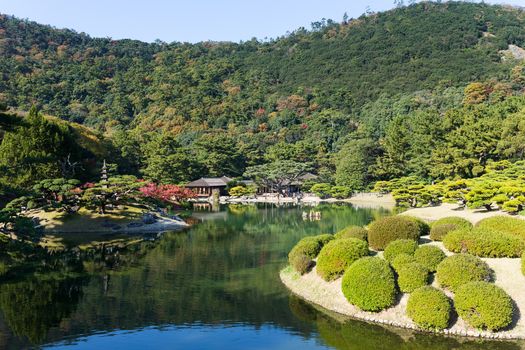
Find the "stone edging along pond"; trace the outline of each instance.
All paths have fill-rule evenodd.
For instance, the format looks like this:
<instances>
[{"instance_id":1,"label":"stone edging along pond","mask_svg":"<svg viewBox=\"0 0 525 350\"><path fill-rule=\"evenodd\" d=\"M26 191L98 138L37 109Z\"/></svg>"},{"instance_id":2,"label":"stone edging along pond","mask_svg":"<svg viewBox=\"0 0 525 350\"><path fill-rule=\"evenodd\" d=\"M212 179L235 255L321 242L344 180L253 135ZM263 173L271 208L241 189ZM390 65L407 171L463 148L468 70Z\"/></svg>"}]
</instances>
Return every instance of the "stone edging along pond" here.
<instances>
[{"instance_id":1,"label":"stone edging along pond","mask_svg":"<svg viewBox=\"0 0 525 350\"><path fill-rule=\"evenodd\" d=\"M494 332L477 330L470 327L460 319L456 320L455 324L451 327L442 331L434 332L421 329L409 318L406 316L405 311L408 298L408 294L403 294L395 305L390 308L377 313L365 312L350 304L344 296L341 290L341 278L331 282L326 282L317 275L315 269L304 275L300 275L289 266L280 272L280 278L283 283L291 292L307 301L318 305L328 310L357 319L370 322L431 333L477 338L508 340L515 339L525 339L523 332L512 330Z\"/></svg>"}]
</instances>

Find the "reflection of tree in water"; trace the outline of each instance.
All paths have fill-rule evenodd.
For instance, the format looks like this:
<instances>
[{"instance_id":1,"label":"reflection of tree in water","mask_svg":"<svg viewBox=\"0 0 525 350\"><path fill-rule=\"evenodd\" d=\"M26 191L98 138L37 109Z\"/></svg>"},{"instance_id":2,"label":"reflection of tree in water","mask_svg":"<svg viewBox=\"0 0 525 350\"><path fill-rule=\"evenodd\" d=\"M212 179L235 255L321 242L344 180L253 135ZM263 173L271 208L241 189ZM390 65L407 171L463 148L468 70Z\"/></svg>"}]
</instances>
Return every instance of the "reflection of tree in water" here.
<instances>
[{"instance_id":1,"label":"reflection of tree in water","mask_svg":"<svg viewBox=\"0 0 525 350\"><path fill-rule=\"evenodd\" d=\"M0 308L6 322L13 333L19 337L24 337L34 344L41 343L45 338L50 328L58 326L63 319L69 317L75 309L82 295L82 288L89 280L85 277L76 277L74 278L52 279L36 279L28 281L4 283L0 287Z\"/></svg>"},{"instance_id":2,"label":"reflection of tree in water","mask_svg":"<svg viewBox=\"0 0 525 350\"><path fill-rule=\"evenodd\" d=\"M236 322L244 322L258 326L268 322L288 327L292 326L307 329L306 325L299 323L289 312L287 292L279 280L278 272L286 263L288 250L302 237L326 232L333 232L350 224L366 224L377 214L375 210L357 210L348 206L324 205L315 210L323 210L323 220L316 222L303 222L301 207L278 208L269 206L259 211L253 206L235 206L228 208L224 214L203 221L187 231L165 234L146 256L141 267L112 274L109 290L104 294L100 279L93 280L86 290L86 296L81 306L85 311L81 311L83 322L96 324L95 328L104 329L114 327L127 329L154 324L185 324L195 322L210 324Z\"/></svg>"},{"instance_id":3,"label":"reflection of tree in water","mask_svg":"<svg viewBox=\"0 0 525 350\"><path fill-rule=\"evenodd\" d=\"M306 222L302 220L302 207L281 208L267 207L259 210L237 206L206 220L183 232L168 233L156 242L143 242L135 244L120 242L113 246L105 244L77 253L82 272L91 276L89 283L83 287L83 295L75 313L68 318L68 327L52 331L45 342L61 339L67 335L85 334L86 330L132 329L152 325L201 323L214 326L229 323L244 323L258 327L267 324L277 325L309 337L313 334L312 322L299 320L291 314L288 304L288 293L279 281L278 272L286 263L288 250L303 236L337 231L350 224L364 225L377 216L385 213L373 210L358 210L347 206L323 205L315 209L322 211L322 221ZM36 332L30 337L41 343L42 339L38 334L43 334L52 322L39 321L42 326L27 324L26 333L17 330L17 334L25 335L34 327ZM48 296L46 303L40 304L40 309L61 302ZM18 330L23 326L10 320ZM33 293L29 287L27 299Z\"/></svg>"},{"instance_id":4,"label":"reflection of tree in water","mask_svg":"<svg viewBox=\"0 0 525 350\"><path fill-rule=\"evenodd\" d=\"M512 342L487 341L457 338L425 334L402 329L387 328L382 326L354 320L343 322L337 321L301 299L291 296L289 304L292 312L296 317L303 321L315 322L321 339L325 344L340 350L376 350L380 349L413 350L447 350L451 349L466 350L517 350L522 349L518 343Z\"/></svg>"},{"instance_id":5,"label":"reflection of tree in water","mask_svg":"<svg viewBox=\"0 0 525 350\"><path fill-rule=\"evenodd\" d=\"M107 290L110 279L110 271L138 266L149 250L154 247L154 243L137 239L132 240L106 243L86 247L82 250L75 248L59 252L45 253L40 249L32 250L32 255L27 255L26 259L17 271L16 275L35 273L37 277L29 276L22 281L9 279L0 284L0 308L2 312L4 321L14 335L33 344L40 344L45 341L50 329L59 325L62 320L69 317L76 310L77 306L83 295L83 288L88 284L90 277L96 274L100 274Z\"/></svg>"}]
</instances>

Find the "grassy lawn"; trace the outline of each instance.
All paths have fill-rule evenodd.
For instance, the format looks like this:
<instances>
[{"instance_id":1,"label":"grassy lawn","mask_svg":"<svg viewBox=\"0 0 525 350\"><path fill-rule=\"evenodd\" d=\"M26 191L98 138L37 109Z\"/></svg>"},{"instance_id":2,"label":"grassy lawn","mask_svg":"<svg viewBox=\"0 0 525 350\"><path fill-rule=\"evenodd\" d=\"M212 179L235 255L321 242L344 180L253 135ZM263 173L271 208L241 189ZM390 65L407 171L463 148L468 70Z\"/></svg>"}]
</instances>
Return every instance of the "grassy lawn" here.
<instances>
[{"instance_id":1,"label":"grassy lawn","mask_svg":"<svg viewBox=\"0 0 525 350\"><path fill-rule=\"evenodd\" d=\"M48 231L73 232L108 231L108 224L125 225L133 221L140 220L145 209L131 206L125 206L119 209L110 210L104 215L81 208L77 213L69 214L63 212L39 210L31 211L26 216L38 218Z\"/></svg>"},{"instance_id":2,"label":"grassy lawn","mask_svg":"<svg viewBox=\"0 0 525 350\"><path fill-rule=\"evenodd\" d=\"M117 225L124 226L133 221L140 221L146 209L132 206L125 206L118 209L109 210L104 215L81 208L77 213L71 214L56 211L34 210L27 213L27 216L38 218L44 227L47 234L42 240L40 244L45 247L52 250L59 250L63 249L65 245L81 245L89 242L104 241L109 239L130 238L126 234L113 232L110 225Z\"/></svg>"}]
</instances>

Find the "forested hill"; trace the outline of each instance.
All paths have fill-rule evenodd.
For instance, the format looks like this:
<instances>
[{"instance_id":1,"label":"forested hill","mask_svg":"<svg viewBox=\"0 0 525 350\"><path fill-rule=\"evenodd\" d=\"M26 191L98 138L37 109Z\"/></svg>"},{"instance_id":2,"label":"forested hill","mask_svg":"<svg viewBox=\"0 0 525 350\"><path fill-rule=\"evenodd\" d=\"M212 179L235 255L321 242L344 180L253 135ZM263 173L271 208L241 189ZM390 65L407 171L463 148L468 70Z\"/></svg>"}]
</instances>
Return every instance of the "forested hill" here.
<instances>
[{"instance_id":1,"label":"forested hill","mask_svg":"<svg viewBox=\"0 0 525 350\"><path fill-rule=\"evenodd\" d=\"M172 44L94 38L68 30L60 30L7 16L0 17L0 111L11 108L0 116L0 195L30 190L39 180L58 177L95 181L103 159L111 163L113 171L161 183L185 183L201 176L243 176L257 165L282 166L282 160L306 166L319 175L318 181L355 191L366 190L376 181L408 176L425 182L482 176L493 162L525 160L525 63L507 52L525 53L525 12L508 7L458 2L436 3L427 2L337 23L325 21L268 42ZM33 105L42 109L41 115L35 107L23 121L12 112L29 110ZM59 122L54 118L43 118L45 114L81 124Z\"/></svg>"},{"instance_id":2,"label":"forested hill","mask_svg":"<svg viewBox=\"0 0 525 350\"><path fill-rule=\"evenodd\" d=\"M382 93L391 96L437 87L463 86L472 81L506 77L510 71L508 65L502 63L500 51L512 44L521 45L525 39L525 19L521 11L507 7L455 2L441 4L427 2L378 14L371 14L339 23L328 21L313 23L311 30L299 29L288 35L267 42L221 43L206 42L195 44L171 43L147 43L131 40L115 40L95 38L69 30L61 30L8 16L0 16L0 100L17 109L28 110L32 104L39 104L47 113L102 129L128 125L136 119L145 126L165 126L177 131L181 128L199 130L210 128L226 128L232 123L257 127L273 113L278 113L290 103L309 112L331 108L346 113L355 113L368 102L376 100ZM282 102L290 95L299 96L301 100Z\"/></svg>"}]
</instances>

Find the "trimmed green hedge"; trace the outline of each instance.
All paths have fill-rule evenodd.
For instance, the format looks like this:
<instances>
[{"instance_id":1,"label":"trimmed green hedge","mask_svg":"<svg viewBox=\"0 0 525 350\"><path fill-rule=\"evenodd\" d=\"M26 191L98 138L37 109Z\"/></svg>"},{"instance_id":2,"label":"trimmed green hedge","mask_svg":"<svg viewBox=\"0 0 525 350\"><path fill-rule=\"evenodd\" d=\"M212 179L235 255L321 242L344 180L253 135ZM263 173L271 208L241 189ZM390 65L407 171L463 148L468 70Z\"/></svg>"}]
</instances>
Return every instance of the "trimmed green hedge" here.
<instances>
[{"instance_id":1,"label":"trimmed green hedge","mask_svg":"<svg viewBox=\"0 0 525 350\"><path fill-rule=\"evenodd\" d=\"M396 256L391 263L392 268L397 272L398 272L401 267L406 264L416 262L416 261L413 255L403 253Z\"/></svg>"},{"instance_id":2,"label":"trimmed green hedge","mask_svg":"<svg viewBox=\"0 0 525 350\"><path fill-rule=\"evenodd\" d=\"M446 234L457 229L464 228L468 229L473 227L472 223L467 220L460 217L445 217L434 222L431 227L430 234L430 238L435 241L441 241Z\"/></svg>"},{"instance_id":3,"label":"trimmed green hedge","mask_svg":"<svg viewBox=\"0 0 525 350\"><path fill-rule=\"evenodd\" d=\"M317 261L317 274L327 281L336 279L344 273L345 269L349 267L353 262L362 257L368 255L368 244L362 240L354 238L347 238L343 239L337 239L330 242L325 245L319 254Z\"/></svg>"},{"instance_id":4,"label":"trimmed green hedge","mask_svg":"<svg viewBox=\"0 0 525 350\"><path fill-rule=\"evenodd\" d=\"M491 270L485 262L474 256L467 254L457 254L445 258L437 267L437 271L436 276L439 283L442 287L450 289L452 291L456 291L458 287L469 282L482 281L488 281L491 276Z\"/></svg>"},{"instance_id":5,"label":"trimmed green hedge","mask_svg":"<svg viewBox=\"0 0 525 350\"><path fill-rule=\"evenodd\" d=\"M422 233L424 233L424 229L422 225L412 218L404 216L392 216L379 219L372 222L368 228L368 240L371 247L376 250L384 250L387 245L391 242L400 239L409 239L417 241Z\"/></svg>"},{"instance_id":6,"label":"trimmed green hedge","mask_svg":"<svg viewBox=\"0 0 525 350\"><path fill-rule=\"evenodd\" d=\"M442 291L430 286L424 286L413 291L409 297L407 304L407 314L417 325L423 329L432 330L442 330L448 327L450 322L452 308L450 300Z\"/></svg>"},{"instance_id":7,"label":"trimmed green hedge","mask_svg":"<svg viewBox=\"0 0 525 350\"><path fill-rule=\"evenodd\" d=\"M511 324L514 310L511 298L507 294L504 290L491 283L485 282L470 282L459 287L455 295L455 307L459 316L463 319L470 325L476 328L485 329L495 331L506 327Z\"/></svg>"},{"instance_id":8,"label":"trimmed green hedge","mask_svg":"<svg viewBox=\"0 0 525 350\"><path fill-rule=\"evenodd\" d=\"M430 245L426 245L418 247L414 254L414 258L416 262L424 266L431 272L435 272L439 263L446 258L445 253L438 247Z\"/></svg>"},{"instance_id":9,"label":"trimmed green hedge","mask_svg":"<svg viewBox=\"0 0 525 350\"><path fill-rule=\"evenodd\" d=\"M313 259L315 259L321 250L325 243L333 239L333 235L323 234L324 235L313 236L309 236L302 239L294 246L288 255L289 262L292 267L298 272L302 274L306 273L312 268L314 264Z\"/></svg>"},{"instance_id":10,"label":"trimmed green hedge","mask_svg":"<svg viewBox=\"0 0 525 350\"><path fill-rule=\"evenodd\" d=\"M312 238L318 241L321 245L321 247L323 246L332 240L335 239L335 236L331 234L320 234L322 235L313 236Z\"/></svg>"},{"instance_id":11,"label":"trimmed green hedge","mask_svg":"<svg viewBox=\"0 0 525 350\"><path fill-rule=\"evenodd\" d=\"M419 218L410 216L404 216L412 220L418 224L420 233L420 236L426 236L430 234L430 225L423 220Z\"/></svg>"},{"instance_id":12,"label":"trimmed green hedge","mask_svg":"<svg viewBox=\"0 0 525 350\"><path fill-rule=\"evenodd\" d=\"M481 257L497 258L502 257L519 257L525 249L525 240L513 235L506 233L494 231L489 229L477 227L473 229L462 229L450 232L443 239L444 246L450 251L458 253L464 252Z\"/></svg>"},{"instance_id":13,"label":"trimmed green hedge","mask_svg":"<svg viewBox=\"0 0 525 350\"><path fill-rule=\"evenodd\" d=\"M397 255L402 254L413 255L418 247L418 243L416 241L408 239L399 239L401 240L396 240L389 243L385 248L384 253L384 257L388 262L392 262Z\"/></svg>"},{"instance_id":14,"label":"trimmed green hedge","mask_svg":"<svg viewBox=\"0 0 525 350\"><path fill-rule=\"evenodd\" d=\"M377 312L394 305L396 294L396 286L394 277L394 273L386 261L378 257L366 257L358 260L349 267L345 273L342 280L342 291L348 301L354 305L365 311Z\"/></svg>"},{"instance_id":15,"label":"trimmed green hedge","mask_svg":"<svg viewBox=\"0 0 525 350\"><path fill-rule=\"evenodd\" d=\"M367 241L368 232L365 228L358 226L348 226L335 234L335 238L337 239L346 238L356 238Z\"/></svg>"},{"instance_id":16,"label":"trimmed green hedge","mask_svg":"<svg viewBox=\"0 0 525 350\"><path fill-rule=\"evenodd\" d=\"M480 221L476 224L476 227L489 230L498 232L507 233L521 238L525 240L525 220L515 218L506 216L495 216L493 217L487 218Z\"/></svg>"},{"instance_id":17,"label":"trimmed green hedge","mask_svg":"<svg viewBox=\"0 0 525 350\"><path fill-rule=\"evenodd\" d=\"M397 271L398 275L398 280L397 278L399 289L403 292L410 293L416 289L421 287L427 285L429 280L429 270L422 265L418 263L414 262L415 263L408 263L401 266Z\"/></svg>"}]
</instances>

